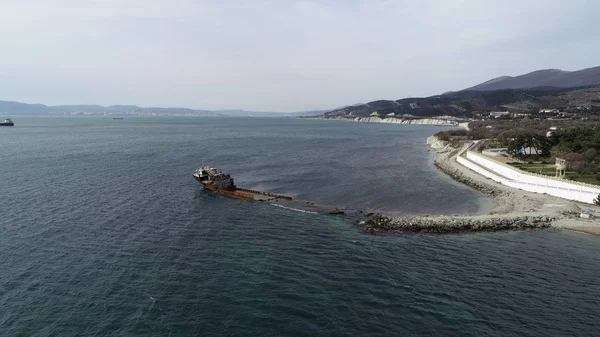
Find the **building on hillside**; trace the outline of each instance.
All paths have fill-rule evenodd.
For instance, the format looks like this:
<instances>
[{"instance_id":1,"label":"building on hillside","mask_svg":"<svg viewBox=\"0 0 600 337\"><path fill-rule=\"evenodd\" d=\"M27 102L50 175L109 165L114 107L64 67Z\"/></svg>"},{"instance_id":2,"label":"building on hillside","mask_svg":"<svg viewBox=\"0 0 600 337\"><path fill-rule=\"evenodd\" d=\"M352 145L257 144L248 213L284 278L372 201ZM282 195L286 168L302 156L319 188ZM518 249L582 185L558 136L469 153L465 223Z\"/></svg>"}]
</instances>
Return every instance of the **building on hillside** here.
<instances>
[{"instance_id":1,"label":"building on hillside","mask_svg":"<svg viewBox=\"0 0 600 337\"><path fill-rule=\"evenodd\" d=\"M494 112L490 112L490 117L497 118L498 118L509 115L511 113L507 111L492 111Z\"/></svg>"},{"instance_id":2,"label":"building on hillside","mask_svg":"<svg viewBox=\"0 0 600 337\"><path fill-rule=\"evenodd\" d=\"M378 117L379 115L380 114L376 111L374 111L369 115L371 116Z\"/></svg>"},{"instance_id":3,"label":"building on hillside","mask_svg":"<svg viewBox=\"0 0 600 337\"><path fill-rule=\"evenodd\" d=\"M546 137L549 138L555 133L553 132L557 130L557 127L553 127L555 126L551 127L550 127L548 132L546 133Z\"/></svg>"},{"instance_id":4,"label":"building on hillside","mask_svg":"<svg viewBox=\"0 0 600 337\"><path fill-rule=\"evenodd\" d=\"M540 109L539 112L541 114L555 113L559 113L559 110L557 109Z\"/></svg>"}]
</instances>

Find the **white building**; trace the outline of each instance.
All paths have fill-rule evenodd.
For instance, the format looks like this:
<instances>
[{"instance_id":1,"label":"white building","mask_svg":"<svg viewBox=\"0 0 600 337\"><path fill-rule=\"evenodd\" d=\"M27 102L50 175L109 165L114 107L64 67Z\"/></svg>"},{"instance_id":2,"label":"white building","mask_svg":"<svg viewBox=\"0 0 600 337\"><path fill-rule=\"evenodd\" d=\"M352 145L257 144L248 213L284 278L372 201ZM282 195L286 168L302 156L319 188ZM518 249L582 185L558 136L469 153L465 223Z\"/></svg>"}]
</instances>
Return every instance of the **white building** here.
<instances>
[{"instance_id":1,"label":"white building","mask_svg":"<svg viewBox=\"0 0 600 337\"><path fill-rule=\"evenodd\" d=\"M511 114L507 111L493 111L495 112L490 112L490 116L496 118L497 118Z\"/></svg>"}]
</instances>

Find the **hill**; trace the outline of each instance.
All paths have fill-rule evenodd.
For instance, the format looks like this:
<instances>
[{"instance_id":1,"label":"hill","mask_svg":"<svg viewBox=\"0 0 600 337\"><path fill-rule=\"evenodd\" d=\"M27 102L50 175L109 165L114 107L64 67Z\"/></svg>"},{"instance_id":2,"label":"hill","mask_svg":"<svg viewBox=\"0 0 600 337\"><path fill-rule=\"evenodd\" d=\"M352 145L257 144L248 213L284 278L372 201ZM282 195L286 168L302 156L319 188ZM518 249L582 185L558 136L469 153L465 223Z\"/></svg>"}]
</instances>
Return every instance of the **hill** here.
<instances>
[{"instance_id":1,"label":"hill","mask_svg":"<svg viewBox=\"0 0 600 337\"><path fill-rule=\"evenodd\" d=\"M10 101L0 101L0 114L25 115L118 115L179 115L202 116L219 116L219 114L211 111L203 110L198 110L182 108L158 108L154 107L146 108L131 105L123 106L118 105L105 107L98 105L72 105L50 106L39 104L32 104Z\"/></svg>"},{"instance_id":2,"label":"hill","mask_svg":"<svg viewBox=\"0 0 600 337\"><path fill-rule=\"evenodd\" d=\"M71 105L49 106L41 104L32 104L10 101L0 101L0 115L82 115L101 116L105 115L110 116L135 115L142 116L197 116L230 117L248 116L257 117L290 117L303 115L308 116L322 114L328 110L294 112L289 113L279 112L268 112L237 110L202 110L183 108L168 108L150 107L146 108L133 105L115 105L106 107L99 105Z\"/></svg>"},{"instance_id":3,"label":"hill","mask_svg":"<svg viewBox=\"0 0 600 337\"><path fill-rule=\"evenodd\" d=\"M535 71L530 73L514 77L508 76L504 76L496 78L463 90L465 91L487 91L507 89L520 89L546 87L567 88L582 87L587 86L600 85L600 67L595 67L574 71L565 71L558 69L548 69Z\"/></svg>"},{"instance_id":4,"label":"hill","mask_svg":"<svg viewBox=\"0 0 600 337\"><path fill-rule=\"evenodd\" d=\"M554 88L548 87L529 89L511 89L491 91L461 91L423 98L408 98L396 100L379 100L368 103L345 107L328 112L324 114L325 119L339 117L345 118L367 117L375 113L380 116L393 116L420 117L451 116L463 118L473 117L475 113L507 110L516 113L528 113L537 112L541 109L558 109L562 110L577 107L594 110L600 110L600 86L596 87L574 88Z\"/></svg>"}]
</instances>

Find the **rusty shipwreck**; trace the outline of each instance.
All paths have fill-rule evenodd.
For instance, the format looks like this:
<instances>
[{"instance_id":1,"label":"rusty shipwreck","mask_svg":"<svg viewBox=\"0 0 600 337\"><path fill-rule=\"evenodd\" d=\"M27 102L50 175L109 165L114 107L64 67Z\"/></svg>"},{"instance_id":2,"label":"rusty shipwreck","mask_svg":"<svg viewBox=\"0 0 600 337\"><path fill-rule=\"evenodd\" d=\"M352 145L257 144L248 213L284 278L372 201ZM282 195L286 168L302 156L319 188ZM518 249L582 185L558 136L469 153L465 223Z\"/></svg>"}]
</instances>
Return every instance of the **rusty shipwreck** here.
<instances>
[{"instance_id":1,"label":"rusty shipwreck","mask_svg":"<svg viewBox=\"0 0 600 337\"><path fill-rule=\"evenodd\" d=\"M193 173L193 177L208 190L229 196L248 200L269 201L277 199L288 200L292 200L291 197L265 192L242 188L236 186L233 179L230 174L226 174L221 171L209 166L202 166Z\"/></svg>"},{"instance_id":2,"label":"rusty shipwreck","mask_svg":"<svg viewBox=\"0 0 600 337\"><path fill-rule=\"evenodd\" d=\"M345 214L344 210L337 207L319 204L308 201L292 199L292 197L266 192L243 188L236 186L233 179L230 174L226 174L221 171L209 166L201 166L193 173L193 177L208 190L228 196L242 199L259 201L279 206L286 208L320 214Z\"/></svg>"}]
</instances>

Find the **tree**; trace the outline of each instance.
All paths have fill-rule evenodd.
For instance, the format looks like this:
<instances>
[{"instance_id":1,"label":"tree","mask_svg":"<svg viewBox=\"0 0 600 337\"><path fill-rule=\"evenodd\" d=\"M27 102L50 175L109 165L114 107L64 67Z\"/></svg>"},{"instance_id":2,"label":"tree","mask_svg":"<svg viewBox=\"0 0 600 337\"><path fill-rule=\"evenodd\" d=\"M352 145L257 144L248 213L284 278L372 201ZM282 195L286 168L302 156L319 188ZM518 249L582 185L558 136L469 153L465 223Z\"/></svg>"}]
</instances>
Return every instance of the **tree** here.
<instances>
[{"instance_id":1,"label":"tree","mask_svg":"<svg viewBox=\"0 0 600 337\"><path fill-rule=\"evenodd\" d=\"M540 153L539 153L541 156L548 157L551 155L551 151L552 145L550 141L547 137L543 137L539 138L539 147Z\"/></svg>"},{"instance_id":2,"label":"tree","mask_svg":"<svg viewBox=\"0 0 600 337\"><path fill-rule=\"evenodd\" d=\"M550 156L551 143L549 139L543 135L538 134L534 133L526 133L523 137L524 146L529 148L529 154L532 155L532 149L534 150L536 155L539 155L547 157Z\"/></svg>"},{"instance_id":3,"label":"tree","mask_svg":"<svg viewBox=\"0 0 600 337\"><path fill-rule=\"evenodd\" d=\"M562 155L561 158L565 159L567 164L567 169L570 170L574 171L580 174L581 175L582 174L582 170L584 170L584 162L583 155L579 153L569 153Z\"/></svg>"},{"instance_id":4,"label":"tree","mask_svg":"<svg viewBox=\"0 0 600 337\"><path fill-rule=\"evenodd\" d=\"M594 200L594 204L598 206L600 206L600 193Z\"/></svg>"},{"instance_id":5,"label":"tree","mask_svg":"<svg viewBox=\"0 0 600 337\"><path fill-rule=\"evenodd\" d=\"M582 163L580 171L581 174L587 174L594 173L598 171L598 161L597 163L598 154L597 150L593 148L588 148L582 155Z\"/></svg>"},{"instance_id":6,"label":"tree","mask_svg":"<svg viewBox=\"0 0 600 337\"><path fill-rule=\"evenodd\" d=\"M572 150L570 146L563 142L561 142L556 145L557 146L552 147L552 154L556 157L560 157L565 154L572 152Z\"/></svg>"},{"instance_id":7,"label":"tree","mask_svg":"<svg viewBox=\"0 0 600 337\"><path fill-rule=\"evenodd\" d=\"M536 155L537 153L537 140L536 135L531 133L526 133L528 134L523 135L524 143L524 148L529 148L529 155L533 154L532 153L532 149L536 149Z\"/></svg>"},{"instance_id":8,"label":"tree","mask_svg":"<svg viewBox=\"0 0 600 337\"><path fill-rule=\"evenodd\" d=\"M520 157L522 154L522 150L524 146L524 140L522 136L520 136L516 138L512 140L511 140L508 146L508 153L512 155L514 157Z\"/></svg>"}]
</instances>

